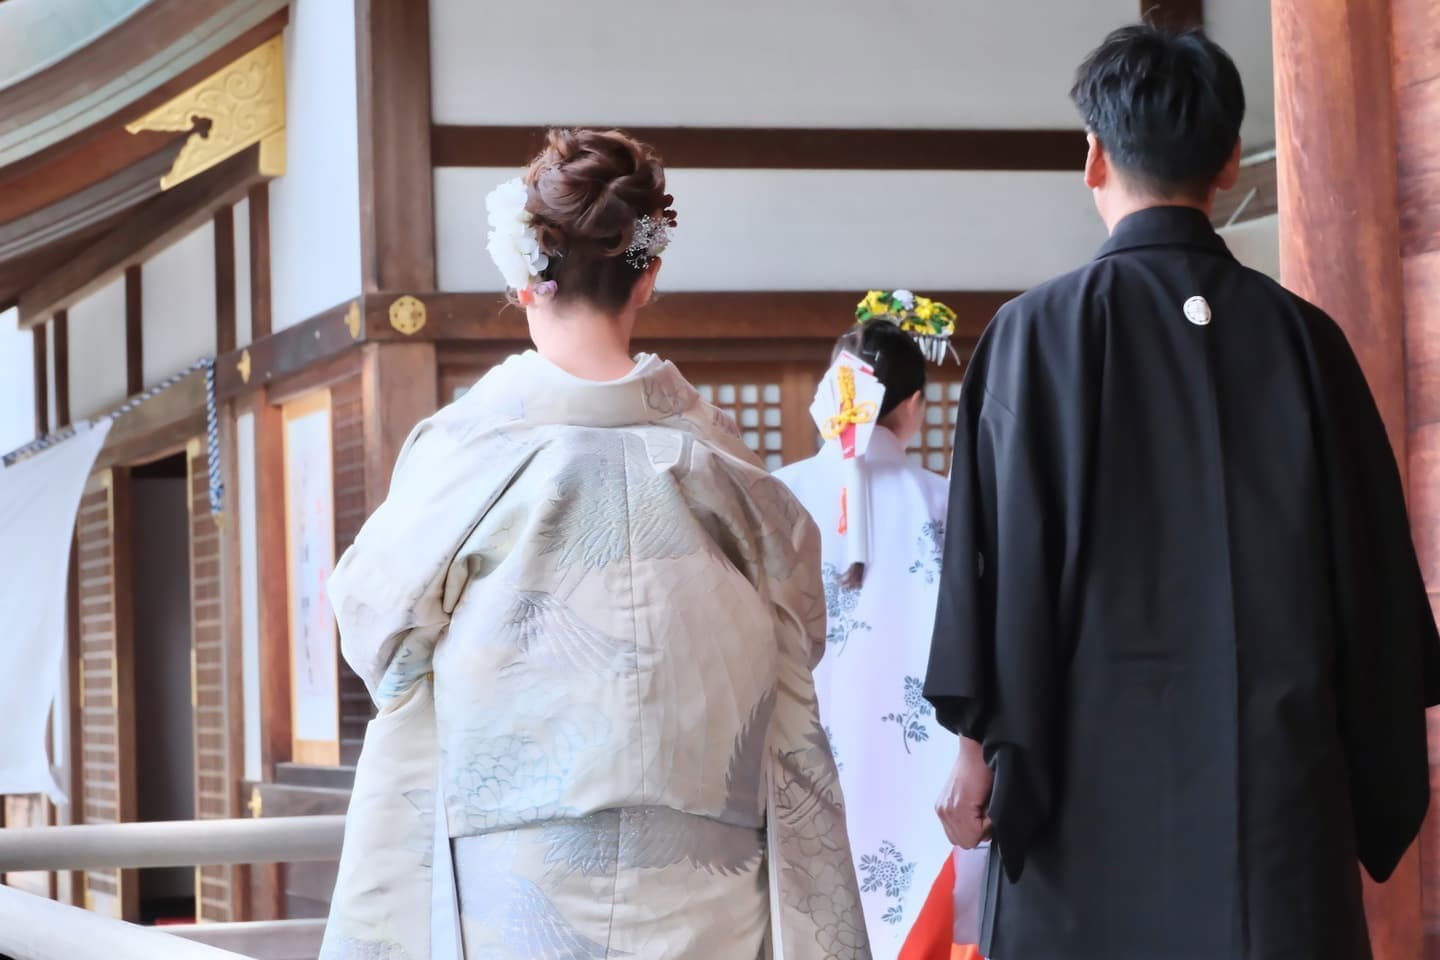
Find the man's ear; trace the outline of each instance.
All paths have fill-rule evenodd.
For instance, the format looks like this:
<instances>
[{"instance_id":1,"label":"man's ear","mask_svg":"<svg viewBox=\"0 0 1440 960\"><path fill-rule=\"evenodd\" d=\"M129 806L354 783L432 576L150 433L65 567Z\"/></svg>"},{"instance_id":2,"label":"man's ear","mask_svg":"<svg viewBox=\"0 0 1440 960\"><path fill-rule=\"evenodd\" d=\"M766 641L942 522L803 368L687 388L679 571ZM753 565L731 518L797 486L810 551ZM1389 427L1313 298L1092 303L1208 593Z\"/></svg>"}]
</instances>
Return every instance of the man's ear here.
<instances>
[{"instance_id":1,"label":"man's ear","mask_svg":"<svg viewBox=\"0 0 1440 960\"><path fill-rule=\"evenodd\" d=\"M1093 132L1088 132L1087 137L1088 149L1084 169L1084 177L1087 187L1093 190L1102 188L1109 180L1108 159L1104 146Z\"/></svg>"},{"instance_id":2,"label":"man's ear","mask_svg":"<svg viewBox=\"0 0 1440 960\"><path fill-rule=\"evenodd\" d=\"M1225 191L1234 188L1238 182L1240 168L1242 145L1238 139L1229 159L1217 178L1215 185L1218 191Z\"/></svg>"}]
</instances>

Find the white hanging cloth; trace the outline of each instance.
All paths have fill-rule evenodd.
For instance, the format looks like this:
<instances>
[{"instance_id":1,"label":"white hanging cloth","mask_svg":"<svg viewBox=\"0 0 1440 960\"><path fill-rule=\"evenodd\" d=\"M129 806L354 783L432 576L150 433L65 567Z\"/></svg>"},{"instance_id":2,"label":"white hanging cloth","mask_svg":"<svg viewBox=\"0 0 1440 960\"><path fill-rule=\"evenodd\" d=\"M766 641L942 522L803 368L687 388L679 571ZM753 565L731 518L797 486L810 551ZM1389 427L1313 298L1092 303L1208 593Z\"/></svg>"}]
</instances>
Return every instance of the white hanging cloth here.
<instances>
[{"instance_id":1,"label":"white hanging cloth","mask_svg":"<svg viewBox=\"0 0 1440 960\"><path fill-rule=\"evenodd\" d=\"M66 642L69 559L77 513L87 479L111 426L109 419L94 424L80 426L72 437L7 467L0 465L0 622L5 625L6 670L0 671L0 728L7 732L0 740L0 795L47 794L59 805L66 799L54 777L47 748L47 724L62 681Z\"/></svg>"}]
</instances>

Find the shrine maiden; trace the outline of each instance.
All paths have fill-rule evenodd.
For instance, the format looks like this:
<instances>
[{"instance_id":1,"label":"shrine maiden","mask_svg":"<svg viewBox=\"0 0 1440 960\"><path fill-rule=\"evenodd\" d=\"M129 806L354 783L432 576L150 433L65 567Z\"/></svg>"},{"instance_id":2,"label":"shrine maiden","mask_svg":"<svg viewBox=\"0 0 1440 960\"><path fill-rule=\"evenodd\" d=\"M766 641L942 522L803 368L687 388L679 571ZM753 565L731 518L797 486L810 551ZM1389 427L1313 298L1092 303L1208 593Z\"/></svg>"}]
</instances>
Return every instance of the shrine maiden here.
<instances>
[{"instance_id":1,"label":"shrine maiden","mask_svg":"<svg viewBox=\"0 0 1440 960\"><path fill-rule=\"evenodd\" d=\"M777 472L819 524L822 543L820 560L827 608L826 653L815 675L822 716L840 771L869 934L876 957L895 959L952 848L932 810L953 757L954 739L938 726L922 691L939 581L946 506L946 481L908 459L906 447L924 425L927 354L937 362L945 359L954 316L944 306L904 291L870 293L858 309L860 323L838 341L832 368L819 389L813 413L826 441L818 455Z\"/></svg>"}]
</instances>

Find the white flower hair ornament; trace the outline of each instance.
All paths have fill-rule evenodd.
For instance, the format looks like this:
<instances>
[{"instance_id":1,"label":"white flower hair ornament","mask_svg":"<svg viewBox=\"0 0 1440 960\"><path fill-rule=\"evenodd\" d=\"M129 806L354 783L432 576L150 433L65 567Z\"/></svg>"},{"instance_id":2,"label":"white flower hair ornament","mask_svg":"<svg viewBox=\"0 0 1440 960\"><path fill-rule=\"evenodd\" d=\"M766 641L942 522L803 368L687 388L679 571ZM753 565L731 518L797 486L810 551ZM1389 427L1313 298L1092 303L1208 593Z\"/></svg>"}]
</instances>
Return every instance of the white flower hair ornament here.
<instances>
[{"instance_id":1,"label":"white flower hair ornament","mask_svg":"<svg viewBox=\"0 0 1440 960\"><path fill-rule=\"evenodd\" d=\"M532 215L526 208L528 191L522 179L517 177L496 187L486 198L489 226L487 250L509 289L514 289L521 304L528 305L538 298L552 296L556 288L555 282L539 279L549 265L549 258L541 248Z\"/></svg>"}]
</instances>

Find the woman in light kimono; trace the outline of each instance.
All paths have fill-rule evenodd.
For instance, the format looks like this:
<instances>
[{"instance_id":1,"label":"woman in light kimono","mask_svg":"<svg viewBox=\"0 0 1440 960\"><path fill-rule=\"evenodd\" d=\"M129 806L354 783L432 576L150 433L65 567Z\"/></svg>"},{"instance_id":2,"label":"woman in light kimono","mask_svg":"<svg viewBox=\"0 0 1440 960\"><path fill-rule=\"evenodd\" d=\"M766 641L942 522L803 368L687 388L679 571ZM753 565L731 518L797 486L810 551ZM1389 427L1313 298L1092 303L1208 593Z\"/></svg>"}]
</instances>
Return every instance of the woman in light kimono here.
<instances>
[{"instance_id":1,"label":"woman in light kimono","mask_svg":"<svg viewBox=\"0 0 1440 960\"><path fill-rule=\"evenodd\" d=\"M660 163L649 149L616 132L556 131L526 174L490 195L490 250L517 302L525 306L536 351L511 357L452 405L419 426L400 455L388 497L339 563L330 587L347 660L365 680L379 707L359 763L323 957L327 960L571 960L608 957L801 960L869 957L836 772L819 725L811 672L825 645L817 533L801 507L741 443L730 419L705 403L670 363L628 349L636 311L650 299L673 217Z\"/></svg>"},{"instance_id":2,"label":"woman in light kimono","mask_svg":"<svg viewBox=\"0 0 1440 960\"><path fill-rule=\"evenodd\" d=\"M870 940L876 957L894 960L953 849L932 809L952 764L953 744L941 732L921 694L933 624L947 500L946 480L909 461L905 448L923 426L927 356L944 359L951 314L942 306L901 291L869 295L858 313L866 322L844 335L835 347L868 364L883 388L883 399L871 413L877 422L862 455L863 473L847 472L840 437L828 440L817 455L777 472L818 522L823 542L821 559L828 616L828 651L814 675L823 721L841 769L852 846L858 860ZM894 320L929 338L923 347ZM817 406L814 411L821 420L837 411Z\"/></svg>"}]
</instances>

